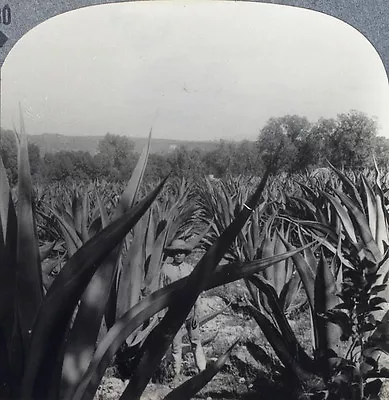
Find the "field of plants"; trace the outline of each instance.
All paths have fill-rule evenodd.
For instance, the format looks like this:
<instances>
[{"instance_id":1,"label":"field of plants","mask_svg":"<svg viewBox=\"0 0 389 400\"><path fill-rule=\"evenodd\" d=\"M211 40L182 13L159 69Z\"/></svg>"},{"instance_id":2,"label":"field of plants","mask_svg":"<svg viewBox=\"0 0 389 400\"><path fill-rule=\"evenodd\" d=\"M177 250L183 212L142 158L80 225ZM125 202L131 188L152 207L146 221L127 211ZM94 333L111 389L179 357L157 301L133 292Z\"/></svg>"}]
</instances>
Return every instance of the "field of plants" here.
<instances>
[{"instance_id":1,"label":"field of plants","mask_svg":"<svg viewBox=\"0 0 389 400\"><path fill-rule=\"evenodd\" d=\"M289 399L379 399L389 375L387 356L389 349L389 288L388 176L377 169L358 171L339 170L331 166L296 175L277 174L279 149L266 159L268 164L259 177L242 176L223 179L186 180L168 177L152 187L142 182L149 154L150 137L127 184L105 183L32 186L26 137L23 124L18 139L18 183L10 188L4 166L0 163L0 399L44 399L91 400L96 396L103 378L121 368L127 382L120 399L140 400L163 364L171 342L199 296L226 290L228 284L239 282L241 290L239 308L249 326L258 326L258 341L251 333L239 338L209 361L206 370L193 376L164 395L167 400L193 398L221 374L226 373L229 358L235 347L244 345L252 357L268 367L268 377L284 385ZM165 258L163 249L177 238L186 240L199 255L192 275L160 288L160 270ZM251 398L265 398L254 383L247 391ZM204 317L203 324L217 317L217 312ZM304 336L297 321L304 321Z\"/></svg>"}]
</instances>

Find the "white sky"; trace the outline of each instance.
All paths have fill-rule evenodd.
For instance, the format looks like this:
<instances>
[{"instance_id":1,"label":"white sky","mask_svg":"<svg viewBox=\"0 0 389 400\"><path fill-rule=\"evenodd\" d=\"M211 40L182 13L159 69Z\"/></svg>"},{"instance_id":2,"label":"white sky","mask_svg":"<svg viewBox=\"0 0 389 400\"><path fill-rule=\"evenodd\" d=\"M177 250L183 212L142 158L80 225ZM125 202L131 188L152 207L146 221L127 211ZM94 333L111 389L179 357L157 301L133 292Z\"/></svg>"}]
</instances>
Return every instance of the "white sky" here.
<instances>
[{"instance_id":1,"label":"white sky","mask_svg":"<svg viewBox=\"0 0 389 400\"><path fill-rule=\"evenodd\" d=\"M146 136L152 125L154 137L192 140L256 138L259 131L270 117L297 114L314 121L321 117L335 117L339 113L357 109L377 118L382 129L378 133L389 137L389 92L386 74L380 58L370 43L354 29L335 19L315 12L289 7L254 3L207 1L154 1L114 4L84 8L58 16L38 26L21 39L8 56L2 70L2 126L8 128L17 125L19 100L25 110L27 132L33 134L49 132L73 135L103 135L107 132L132 136Z\"/></svg>"}]
</instances>

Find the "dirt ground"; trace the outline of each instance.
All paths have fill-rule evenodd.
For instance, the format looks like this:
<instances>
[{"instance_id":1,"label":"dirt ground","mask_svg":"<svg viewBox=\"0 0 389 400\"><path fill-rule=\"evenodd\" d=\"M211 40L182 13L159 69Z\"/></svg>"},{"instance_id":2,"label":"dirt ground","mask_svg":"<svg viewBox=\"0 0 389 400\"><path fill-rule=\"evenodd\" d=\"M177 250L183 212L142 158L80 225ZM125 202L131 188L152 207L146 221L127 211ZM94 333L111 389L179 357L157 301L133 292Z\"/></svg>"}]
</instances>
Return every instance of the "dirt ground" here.
<instances>
[{"instance_id":1,"label":"dirt ground","mask_svg":"<svg viewBox=\"0 0 389 400\"><path fill-rule=\"evenodd\" d=\"M298 398L298 389L294 387L292 382L285 381L285 375L281 375L282 367L258 326L245 310L247 290L243 282L237 282L211 290L202 294L200 301L200 317L204 317L218 310L224 310L218 316L201 326L203 341L209 342L203 346L208 360L215 360L229 348L239 338L239 343L235 346L231 356L222 369L193 399L198 400L202 399L235 400L289 400ZM140 400L162 400L174 387L170 375L172 370L168 355L164 360L160 368L142 396ZM109 373L102 382L94 400L118 400L127 383ZM302 314L294 317L290 323L299 340L308 351L311 343L309 320L306 315ZM190 379L196 373L194 365L192 353L188 350L183 357L184 380ZM380 396L380 400L389 400L389 379L383 386ZM190 349L188 342L186 348Z\"/></svg>"},{"instance_id":2,"label":"dirt ground","mask_svg":"<svg viewBox=\"0 0 389 400\"><path fill-rule=\"evenodd\" d=\"M255 321L244 312L244 297L247 290L242 282L237 282L204 293L200 300L200 318L204 317L218 310L224 310L217 317L201 326L203 341L210 341L203 346L208 361L215 360L229 348L239 338L239 343L235 346L230 358L222 369L197 395L194 399L242 399L247 400L258 399L258 387L262 391L261 399L280 399L290 397L290 393L282 393L282 389L274 381L274 370L270 371L267 367L278 364L276 358L271 355L268 359L263 355L264 364L259 363L251 354L253 350L258 352L258 346L262 346L267 352L272 353ZM169 376L171 369L168 359L165 359L163 366L154 379L148 386L142 397L142 400L159 400L164 398L174 387ZM115 400L119 398L127 382L112 376L105 376L96 395L95 400ZM183 357L184 380L188 379L196 373L194 365L192 353L188 350ZM249 350L246 343L251 343L254 348ZM186 348L189 350L189 343Z\"/></svg>"}]
</instances>

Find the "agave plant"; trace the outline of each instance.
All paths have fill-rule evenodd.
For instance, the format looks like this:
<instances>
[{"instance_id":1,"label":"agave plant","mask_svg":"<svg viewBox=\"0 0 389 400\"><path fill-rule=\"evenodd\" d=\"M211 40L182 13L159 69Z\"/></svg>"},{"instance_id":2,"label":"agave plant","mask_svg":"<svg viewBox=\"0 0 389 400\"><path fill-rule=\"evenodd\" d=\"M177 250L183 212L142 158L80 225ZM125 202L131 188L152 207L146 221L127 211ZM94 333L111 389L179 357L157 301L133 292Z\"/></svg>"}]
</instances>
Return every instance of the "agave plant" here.
<instances>
[{"instance_id":1,"label":"agave plant","mask_svg":"<svg viewBox=\"0 0 389 400\"><path fill-rule=\"evenodd\" d=\"M287 259L275 264L270 268L266 269L261 275L261 279L273 288L277 298L277 307L281 308L288 318L293 311L301 307L305 301L304 299L297 303L297 299L300 292L301 282L300 276L297 272L292 259ZM276 213L266 223L264 229L265 234L259 251L256 257L261 258L270 257L284 253L286 249L284 242L289 239L292 235L291 225L284 221L275 225ZM268 302L266 296L254 285L250 284L250 281L246 281L246 285L263 313L273 320L275 311L272 307L272 304ZM304 253L312 252L312 248L307 248Z\"/></svg>"},{"instance_id":2,"label":"agave plant","mask_svg":"<svg viewBox=\"0 0 389 400\"><path fill-rule=\"evenodd\" d=\"M254 185L258 181L254 178L247 181L239 179L235 179L231 178L226 181L222 180L215 182L211 181L209 178L205 178L198 187L199 197L199 201L202 213L202 218L205 224L210 224L210 228L204 239L204 246L206 249L210 247L214 241L226 228L234 219L244 205L251 194L252 194ZM263 224L266 200L261 205L253 211L244 227L232 243L225 257L227 261L246 261L254 259L258 251L261 244L260 232Z\"/></svg>"},{"instance_id":3,"label":"agave plant","mask_svg":"<svg viewBox=\"0 0 389 400\"><path fill-rule=\"evenodd\" d=\"M306 293L311 313L314 355L310 357L297 340L279 304L279 295L273 287L259 276L249 278L251 285L258 287L273 311L272 318L264 314L257 297L253 296L252 313L283 364L296 378L308 398L319 395L331 399L358 399L377 398L383 378L388 376L388 370L378 360L388 349L387 345L389 337L387 330L388 312L388 246L387 214L383 204L383 195L378 184L373 190L365 178L361 177L360 189L342 172L333 168L343 186L332 189L330 193L321 191L313 196L311 190L305 190L312 200L309 207L312 222L291 217L292 221L298 223L298 237L302 245L305 237L316 238L322 245L315 253L310 248L292 257ZM278 236L289 251L294 248L283 236ZM301 200L300 205L307 205Z\"/></svg>"},{"instance_id":4,"label":"agave plant","mask_svg":"<svg viewBox=\"0 0 389 400\"><path fill-rule=\"evenodd\" d=\"M0 164L2 190L1 211L1 292L2 297L0 318L2 355L2 371L5 371L2 389L9 398L44 398L50 394L54 396L58 393L61 373L65 353L64 349L65 339L72 316L84 290L97 269L103 262L110 251L136 223L146 211L163 186L161 185L148 196L85 244L70 258L45 295L43 291L42 276L36 230L27 148L27 143L22 116L21 117L21 133L19 137L19 159L18 200L16 209L12 200L4 166ZM46 346L49 341L50 347Z\"/></svg>"},{"instance_id":5,"label":"agave plant","mask_svg":"<svg viewBox=\"0 0 389 400\"><path fill-rule=\"evenodd\" d=\"M121 398L139 399L143 391L176 333L181 326L202 290L249 276L295 254L300 249L262 260L218 266L219 262L249 217L259 201L268 178L268 173L264 176L257 189L234 219L199 262L190 276L149 294L140 300L130 304L128 311L119 317L115 315L113 325L97 345L97 338L108 303L110 293L117 292L118 274L118 261L130 232L143 219L148 220L151 205L163 188L165 181L161 182L152 192L136 203L136 195L145 164L141 162L135 171L110 220L104 208L100 206L101 229L78 247L68 259L45 294L43 289L42 276L30 177L25 130L21 113L21 130L19 148L19 173L17 206L13 202L4 167L0 160L0 228L0 294L0 348L2 356L0 360L1 396L10 399L92 399L106 368L122 344L164 308L169 308L164 317L147 336L139 350L130 381ZM187 384L191 389L184 392L189 396L216 373L225 359L223 355L218 362L209 366L203 374ZM139 274L139 270L134 267L133 272ZM77 234L85 232L81 225L81 230Z\"/></svg>"},{"instance_id":6,"label":"agave plant","mask_svg":"<svg viewBox=\"0 0 389 400\"><path fill-rule=\"evenodd\" d=\"M270 257L284 253L286 249L279 236L281 232L287 239L290 233L289 224L278 217L280 205L273 203L263 202L251 215L249 219L237 236L225 258L229 260L250 261L257 259ZM210 243L218 236L233 219L237 211L243 207L251 191L256 178L246 180L234 180L220 181L214 184L209 180L205 180L205 186L200 187L200 197L203 210L203 218L207 220L211 219L209 232L205 238L205 247L209 247ZM296 307L295 301L298 295L300 287L300 279L290 260L285 260L265 270L262 275L266 280L277 292L282 309L289 313ZM248 288L262 305L262 310L271 317L273 311L267 303L261 292L247 282L246 283Z\"/></svg>"}]
</instances>

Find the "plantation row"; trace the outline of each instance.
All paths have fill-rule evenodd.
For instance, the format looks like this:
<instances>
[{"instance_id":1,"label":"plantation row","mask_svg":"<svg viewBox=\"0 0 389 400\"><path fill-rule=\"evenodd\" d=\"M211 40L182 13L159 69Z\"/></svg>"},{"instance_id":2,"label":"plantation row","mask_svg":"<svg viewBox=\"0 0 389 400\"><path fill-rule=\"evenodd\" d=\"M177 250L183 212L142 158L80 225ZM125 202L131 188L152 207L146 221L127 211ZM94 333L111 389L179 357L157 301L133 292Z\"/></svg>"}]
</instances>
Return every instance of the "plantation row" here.
<instances>
[{"instance_id":1,"label":"plantation row","mask_svg":"<svg viewBox=\"0 0 389 400\"><path fill-rule=\"evenodd\" d=\"M167 153L150 153L143 181L154 182L163 178L169 173L173 176L190 178L211 175L221 178L231 175L236 176L244 174L258 176L264 169L268 159L281 142L283 147L280 157L281 162L274 166L279 171L291 173L301 172L327 166L327 160L339 168L361 169L366 167L373 168L373 153L379 167L383 168L389 165L389 139L377 136L377 125L374 120L360 113L354 111L347 114L341 114L335 119L324 119L311 123L306 118L294 115L277 118L271 118L261 130L256 141L243 141L239 142L225 141L210 144L210 149L198 148L189 150L184 146L178 147ZM102 180L128 182L139 156L134 149L134 144L128 137L108 134L100 140L96 153L92 154L85 151L60 151L56 153L41 154L39 148L33 144L29 144L29 156L31 171L34 181L43 183L54 182ZM17 154L14 134L10 131L2 131L0 138L0 151L11 185L17 181Z\"/></svg>"},{"instance_id":2,"label":"plantation row","mask_svg":"<svg viewBox=\"0 0 389 400\"><path fill-rule=\"evenodd\" d=\"M0 362L0 398L19 399L92 399L107 368L124 344L132 349L131 375L121 399L139 399L177 332L182 325L200 292L243 278L251 296L249 309L288 374L293 376L295 398L324 399L372 399L377 397L384 379L389 377L389 371L382 362L388 349L389 252L387 181L376 168L361 174L329 167L294 176L273 173L284 148L279 146L268 158L269 163L257 177L245 177L217 180L204 178L197 181L168 178L155 185L142 184L149 155L150 141L141 155L127 184L103 183L84 185L37 187L33 190L29 168L27 141L23 130L20 135L17 188L10 189L4 166L0 163L0 216L1 220L0 339ZM163 248L177 238L184 238L194 247L203 248L204 254L191 275L163 288L159 287ZM172 391L166 399L190 399L222 368L231 348L216 361L208 364L207 369ZM290 313L295 310L303 295L310 310L313 354L299 342L289 322ZM157 314L167 308L167 312L161 320Z\"/></svg>"}]
</instances>

